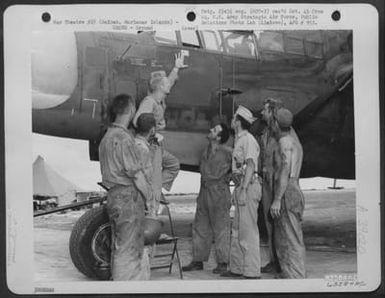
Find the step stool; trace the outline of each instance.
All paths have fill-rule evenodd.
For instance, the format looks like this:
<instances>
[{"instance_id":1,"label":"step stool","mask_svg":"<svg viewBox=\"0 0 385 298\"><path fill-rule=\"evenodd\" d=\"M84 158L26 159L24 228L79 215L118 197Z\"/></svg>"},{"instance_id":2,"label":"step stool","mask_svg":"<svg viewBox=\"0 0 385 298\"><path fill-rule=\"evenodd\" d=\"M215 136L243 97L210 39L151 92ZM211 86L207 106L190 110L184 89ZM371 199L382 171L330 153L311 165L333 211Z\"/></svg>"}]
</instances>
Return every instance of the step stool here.
<instances>
[{"instance_id":1,"label":"step stool","mask_svg":"<svg viewBox=\"0 0 385 298\"><path fill-rule=\"evenodd\" d=\"M169 268L169 272L171 275L174 259L176 258L178 266L179 271L180 279L183 279L183 273L179 254L177 246L179 238L175 236L174 228L170 210L168 206L169 202L163 196L160 202L165 208L167 210L167 214L169 221L170 228L170 232L171 236L161 238L156 242L156 246L171 244L172 246L172 253L156 254L151 258L165 258L170 257L168 264L151 266L151 269Z\"/></svg>"}]
</instances>

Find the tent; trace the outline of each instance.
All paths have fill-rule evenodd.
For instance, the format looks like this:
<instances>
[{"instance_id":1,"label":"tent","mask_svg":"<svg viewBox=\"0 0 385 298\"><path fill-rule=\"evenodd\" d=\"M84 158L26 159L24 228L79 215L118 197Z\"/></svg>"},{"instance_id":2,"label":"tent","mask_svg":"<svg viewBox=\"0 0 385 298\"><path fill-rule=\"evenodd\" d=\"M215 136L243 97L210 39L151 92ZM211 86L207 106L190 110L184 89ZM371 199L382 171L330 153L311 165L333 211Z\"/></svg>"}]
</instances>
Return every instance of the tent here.
<instances>
[{"instance_id":1,"label":"tent","mask_svg":"<svg viewBox=\"0 0 385 298\"><path fill-rule=\"evenodd\" d=\"M59 206L71 203L76 197L76 191L83 191L82 189L63 177L50 167L41 156L38 156L33 164L33 193L34 197L41 198L57 198L57 203Z\"/></svg>"}]
</instances>

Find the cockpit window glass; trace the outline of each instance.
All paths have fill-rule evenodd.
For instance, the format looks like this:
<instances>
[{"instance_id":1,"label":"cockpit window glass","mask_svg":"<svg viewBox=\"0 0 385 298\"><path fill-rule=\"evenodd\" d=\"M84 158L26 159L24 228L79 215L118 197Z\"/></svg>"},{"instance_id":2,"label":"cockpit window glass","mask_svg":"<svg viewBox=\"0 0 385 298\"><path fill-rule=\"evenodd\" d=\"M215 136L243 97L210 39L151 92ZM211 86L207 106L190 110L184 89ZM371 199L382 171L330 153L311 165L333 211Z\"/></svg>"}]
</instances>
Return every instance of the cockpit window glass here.
<instances>
[{"instance_id":1,"label":"cockpit window glass","mask_svg":"<svg viewBox=\"0 0 385 298\"><path fill-rule=\"evenodd\" d=\"M229 54L233 54L241 56L250 57L255 57L255 46L253 38L253 35L248 33L247 32L243 33L228 31L223 31L224 44Z\"/></svg>"},{"instance_id":2,"label":"cockpit window glass","mask_svg":"<svg viewBox=\"0 0 385 298\"><path fill-rule=\"evenodd\" d=\"M175 45L177 44L176 33L175 31L156 31L155 34L155 40L160 43L166 44Z\"/></svg>"},{"instance_id":3,"label":"cockpit window glass","mask_svg":"<svg viewBox=\"0 0 385 298\"><path fill-rule=\"evenodd\" d=\"M292 54L305 55L304 48L304 42L302 38L299 38L290 36L286 36L286 42L285 44L287 53Z\"/></svg>"},{"instance_id":4,"label":"cockpit window glass","mask_svg":"<svg viewBox=\"0 0 385 298\"><path fill-rule=\"evenodd\" d=\"M305 39L305 50L306 54L310 57L318 58L322 58L324 57L323 44L323 37L321 31L316 30L318 31L309 31Z\"/></svg>"},{"instance_id":5,"label":"cockpit window glass","mask_svg":"<svg viewBox=\"0 0 385 298\"><path fill-rule=\"evenodd\" d=\"M264 32L256 32L258 43L259 46L262 51L282 52L284 52L284 45L283 34L279 32L276 32L266 31Z\"/></svg>"},{"instance_id":6,"label":"cockpit window glass","mask_svg":"<svg viewBox=\"0 0 385 298\"><path fill-rule=\"evenodd\" d=\"M321 33L317 31L284 31L280 32L268 31L255 31L256 36L259 49L266 60L271 55L278 55L282 56L287 54L292 55L296 55L322 59L324 55L323 52L323 43Z\"/></svg>"},{"instance_id":7,"label":"cockpit window glass","mask_svg":"<svg viewBox=\"0 0 385 298\"><path fill-rule=\"evenodd\" d=\"M220 37L218 31L206 30L205 30L201 32L204 40L206 49L210 50L219 51L223 51L223 47L221 46Z\"/></svg>"},{"instance_id":8,"label":"cockpit window glass","mask_svg":"<svg viewBox=\"0 0 385 298\"><path fill-rule=\"evenodd\" d=\"M199 48L201 47L200 44L198 36L196 31L182 31L184 30L180 31L181 35L182 45L185 46Z\"/></svg>"}]
</instances>

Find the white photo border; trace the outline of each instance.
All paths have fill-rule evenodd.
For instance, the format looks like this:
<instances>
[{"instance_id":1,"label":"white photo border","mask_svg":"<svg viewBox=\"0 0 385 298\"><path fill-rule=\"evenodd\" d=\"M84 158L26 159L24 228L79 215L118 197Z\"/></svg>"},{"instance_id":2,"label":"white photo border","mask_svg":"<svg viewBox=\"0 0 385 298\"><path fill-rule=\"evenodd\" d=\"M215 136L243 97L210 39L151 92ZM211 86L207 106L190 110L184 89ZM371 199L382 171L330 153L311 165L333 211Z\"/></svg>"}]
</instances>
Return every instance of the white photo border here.
<instances>
[{"instance_id":1,"label":"white photo border","mask_svg":"<svg viewBox=\"0 0 385 298\"><path fill-rule=\"evenodd\" d=\"M358 280L363 283L356 287L328 288L326 279L286 280L238 281L234 280L198 281L187 280L179 281L157 281L109 282L105 281L85 282L34 282L33 248L32 183L32 139L31 73L30 46L32 31L77 31L90 30L90 26L82 25L55 26L41 21L41 15L45 12L70 19L101 18L125 19L140 16L147 17L172 16L175 21L173 26L168 26L166 30L180 30L182 26L191 27L186 18L186 12L195 11L199 22L199 12L202 7L221 8L238 8L239 4L215 4L185 5L169 4L165 5L151 4L151 9L147 5L121 4L95 5L85 4L83 5L19 5L8 7L4 14L4 53L5 95L4 99L5 131L6 222L7 284L12 292L20 294L33 294L37 288L52 288L55 293L180 293L225 292L231 293L250 292L315 292L374 291L381 283L380 218L380 123L379 112L380 108L379 95L379 43L378 12L374 6L363 4L243 4L244 8L301 8L319 9L325 11L320 17L317 26L294 25L286 28L274 26L276 30L302 29L333 30L353 30L354 107L356 158L356 170L357 248ZM249 26L197 26L198 29L256 29ZM342 18L339 22L333 21L330 16L334 10L340 10ZM91 30L107 30L107 25L96 25ZM165 26L159 25L160 30L165 30Z\"/></svg>"}]
</instances>

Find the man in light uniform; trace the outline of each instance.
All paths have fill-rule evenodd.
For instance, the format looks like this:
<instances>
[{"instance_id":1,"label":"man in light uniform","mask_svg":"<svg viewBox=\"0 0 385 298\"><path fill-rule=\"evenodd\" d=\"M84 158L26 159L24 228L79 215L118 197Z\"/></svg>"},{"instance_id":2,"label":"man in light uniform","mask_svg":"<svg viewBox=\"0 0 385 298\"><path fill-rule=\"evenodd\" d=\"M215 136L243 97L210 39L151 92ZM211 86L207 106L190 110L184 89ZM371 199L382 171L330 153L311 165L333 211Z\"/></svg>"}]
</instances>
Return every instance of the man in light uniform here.
<instances>
[{"instance_id":1,"label":"man in light uniform","mask_svg":"<svg viewBox=\"0 0 385 298\"><path fill-rule=\"evenodd\" d=\"M274 220L274 238L277 255L283 278L306 278L305 263L305 248L303 240L302 223L302 219L304 208L304 197L299 185L299 179L303 156L303 150L300 142L294 130L291 126L293 119L292 113L288 109L280 108L276 114L276 121L278 125L278 144L280 156L280 165L278 171L278 179L274 194L274 200L271 206L271 214Z\"/></svg>"},{"instance_id":2,"label":"man in light uniform","mask_svg":"<svg viewBox=\"0 0 385 298\"><path fill-rule=\"evenodd\" d=\"M208 261L213 238L214 238L217 267L213 269L213 273L222 273L226 271L229 257L230 239L230 217L231 197L229 185L232 161L232 148L226 145L230 132L225 124L220 124L212 128L208 136L209 144L202 154L200 165L201 181L200 191L197 200L196 212L192 232L192 262L188 265L183 267L183 271L199 270L203 270L203 263Z\"/></svg>"},{"instance_id":3,"label":"man in light uniform","mask_svg":"<svg viewBox=\"0 0 385 298\"><path fill-rule=\"evenodd\" d=\"M267 98L264 103L264 107L261 113L263 119L267 125L261 137L261 162L263 179L262 190L262 202L264 221L267 233L267 239L269 251L269 260L266 266L261 268L262 273L267 272L278 272L280 271L278 262L276 260L276 256L273 239L273 221L270 212L270 208L273 201L274 189L277 177L276 170L277 172L278 148L278 143L276 137L276 132L277 130L275 118L276 112L282 106L282 102L279 100L271 98Z\"/></svg>"},{"instance_id":4,"label":"man in light uniform","mask_svg":"<svg viewBox=\"0 0 385 298\"><path fill-rule=\"evenodd\" d=\"M165 100L167 96L170 92L173 86L178 78L179 69L185 68L188 66L184 64L184 55L181 53L175 55L175 66L167 77L165 71L156 71L151 73L150 84L150 94L144 98L141 102L133 121L135 127L139 116L143 113L153 113L155 117L156 121L156 127L158 132L166 128L166 124L164 116L166 108L166 104Z\"/></svg>"},{"instance_id":5,"label":"man in light uniform","mask_svg":"<svg viewBox=\"0 0 385 298\"><path fill-rule=\"evenodd\" d=\"M156 122L154 117L152 113L143 113L138 119L135 139L135 143L137 147L139 154L140 159L143 165L143 170L147 180L152 182L153 176L153 168L151 146L150 141L155 133L155 128ZM147 212L150 213L149 209L155 207L151 205L152 201L147 201L146 204Z\"/></svg>"},{"instance_id":6,"label":"man in light uniform","mask_svg":"<svg viewBox=\"0 0 385 298\"><path fill-rule=\"evenodd\" d=\"M153 166L152 159L153 159L150 141L153 136L154 136L156 123L153 113L142 113L138 119L136 132L135 143L138 149L141 162L142 160L144 173L148 181L153 181ZM144 247L144 251L142 259L142 270L148 274L147 279L150 279L150 275L151 269L150 259L154 253L155 244L147 245ZM147 216L154 216L156 212L155 211L154 200L148 200L146 203L146 210Z\"/></svg>"},{"instance_id":7,"label":"man in light uniform","mask_svg":"<svg viewBox=\"0 0 385 298\"><path fill-rule=\"evenodd\" d=\"M261 265L260 256L260 249L259 232L257 223L258 217L258 206L261 199L261 186L260 181L256 173L258 166L258 161L260 150L259 146L256 140L248 131L255 119L250 110L243 106L239 106L232 120L232 126L236 133L233 155L232 169L233 173L233 179L236 186L233 193L236 208L232 228L230 255L230 270L220 275L227 277L240 277L256 279L260 279L260 269Z\"/></svg>"},{"instance_id":8,"label":"man in light uniform","mask_svg":"<svg viewBox=\"0 0 385 298\"><path fill-rule=\"evenodd\" d=\"M153 165L153 178L152 183L154 192L153 195L153 202L149 202L148 206L150 210L150 215L156 215L160 202L162 194L162 187L169 191L179 171L180 167L178 159L170 153L164 149L162 144L163 136L158 133L165 129L166 124L164 116L166 107L165 100L171 89L178 77L178 73L179 69L187 67L184 63L184 55L181 53L175 55L175 66L167 78L165 71L156 71L151 74L150 83L150 94L142 100L133 121L134 126L137 127L137 121L141 114L146 113L151 113L154 115L156 122L156 135L154 139L151 143L155 145L151 148Z\"/></svg>"},{"instance_id":9,"label":"man in light uniform","mask_svg":"<svg viewBox=\"0 0 385 298\"><path fill-rule=\"evenodd\" d=\"M111 276L113 280L143 280L148 279L149 275L142 267L142 259L144 247L144 209L145 201L151 198L152 194L151 182L146 178L142 162L139 157L132 132L127 129L135 114L135 102L129 95L121 94L113 99L108 108L111 123L99 146L99 157L103 184L109 188L107 196L107 212L110 220L112 232L111 247Z\"/></svg>"}]
</instances>

